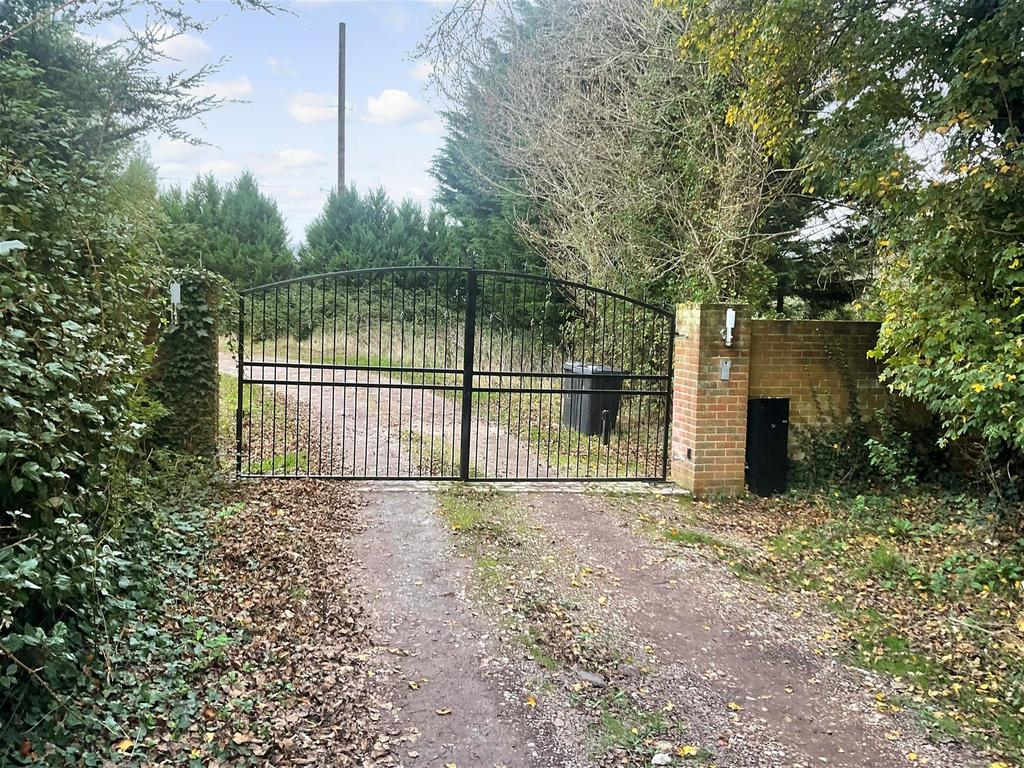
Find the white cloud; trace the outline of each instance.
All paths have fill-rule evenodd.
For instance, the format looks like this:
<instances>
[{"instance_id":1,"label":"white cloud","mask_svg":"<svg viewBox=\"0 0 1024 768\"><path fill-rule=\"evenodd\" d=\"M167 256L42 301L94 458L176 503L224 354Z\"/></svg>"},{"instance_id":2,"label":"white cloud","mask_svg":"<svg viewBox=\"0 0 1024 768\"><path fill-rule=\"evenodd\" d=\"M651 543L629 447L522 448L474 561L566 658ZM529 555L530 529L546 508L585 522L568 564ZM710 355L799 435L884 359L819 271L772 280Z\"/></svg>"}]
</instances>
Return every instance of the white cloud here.
<instances>
[{"instance_id":1,"label":"white cloud","mask_svg":"<svg viewBox=\"0 0 1024 768\"><path fill-rule=\"evenodd\" d=\"M424 133L439 134L443 132L444 128L444 124L440 116L436 115L416 122L414 127L419 132Z\"/></svg>"},{"instance_id":2,"label":"white cloud","mask_svg":"<svg viewBox=\"0 0 1024 768\"><path fill-rule=\"evenodd\" d=\"M272 56L264 60L269 69L274 72L286 75L293 75L297 74L297 69L289 60L278 58L280 57Z\"/></svg>"},{"instance_id":3,"label":"white cloud","mask_svg":"<svg viewBox=\"0 0 1024 768\"><path fill-rule=\"evenodd\" d=\"M292 117L299 122L306 124L328 122L336 119L337 113L337 97L329 94L319 94L311 92L303 92L293 96L288 105L288 110Z\"/></svg>"},{"instance_id":4,"label":"white cloud","mask_svg":"<svg viewBox=\"0 0 1024 768\"><path fill-rule=\"evenodd\" d=\"M232 80L216 81L209 81L202 84L195 90L199 96L212 96L221 99L239 99L249 95L253 92L253 86L248 77L243 76Z\"/></svg>"},{"instance_id":5,"label":"white cloud","mask_svg":"<svg viewBox=\"0 0 1024 768\"><path fill-rule=\"evenodd\" d=\"M329 161L326 155L320 152L308 149L296 148L287 148L274 152L269 156L261 158L251 164L257 173L265 174L280 173L293 173L328 168Z\"/></svg>"},{"instance_id":6,"label":"white cloud","mask_svg":"<svg viewBox=\"0 0 1024 768\"><path fill-rule=\"evenodd\" d=\"M160 43L158 49L160 53L172 59L183 62L192 61L202 58L210 54L212 50L210 46L199 37L186 33L180 33Z\"/></svg>"},{"instance_id":7,"label":"white cloud","mask_svg":"<svg viewBox=\"0 0 1024 768\"><path fill-rule=\"evenodd\" d=\"M409 13L402 9L390 8L385 12L383 20L385 25L396 32L403 32L408 26L410 19Z\"/></svg>"},{"instance_id":8,"label":"white cloud","mask_svg":"<svg viewBox=\"0 0 1024 768\"><path fill-rule=\"evenodd\" d=\"M226 157L218 148L202 145L193 145L182 141L163 139L156 142L151 149L151 158L159 169L160 176L164 179L186 184L198 174L212 173L221 178L229 178L241 172L243 165L238 160Z\"/></svg>"},{"instance_id":9,"label":"white cloud","mask_svg":"<svg viewBox=\"0 0 1024 768\"><path fill-rule=\"evenodd\" d=\"M399 124L408 122L422 116L426 111L426 107L414 99L407 91L395 89L385 89L378 97L368 97L366 114L361 118L366 122L380 124Z\"/></svg>"},{"instance_id":10,"label":"white cloud","mask_svg":"<svg viewBox=\"0 0 1024 768\"><path fill-rule=\"evenodd\" d=\"M420 61L415 64L410 73L414 79L421 82L425 81L433 74L434 66L430 61Z\"/></svg>"}]
</instances>

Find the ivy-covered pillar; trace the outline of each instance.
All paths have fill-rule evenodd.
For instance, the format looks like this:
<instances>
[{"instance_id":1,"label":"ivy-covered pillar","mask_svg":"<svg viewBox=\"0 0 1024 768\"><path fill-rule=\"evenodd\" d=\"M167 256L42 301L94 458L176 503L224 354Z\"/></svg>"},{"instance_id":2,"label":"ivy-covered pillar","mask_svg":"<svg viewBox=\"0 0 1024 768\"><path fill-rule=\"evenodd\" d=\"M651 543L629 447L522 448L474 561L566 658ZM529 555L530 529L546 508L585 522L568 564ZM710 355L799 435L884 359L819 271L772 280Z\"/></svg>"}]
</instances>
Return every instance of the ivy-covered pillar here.
<instances>
[{"instance_id":1,"label":"ivy-covered pillar","mask_svg":"<svg viewBox=\"0 0 1024 768\"><path fill-rule=\"evenodd\" d=\"M178 452L207 457L216 455L219 412L219 386L217 313L221 291L221 281L215 274L199 269L175 270L171 280L180 284L180 302L173 321L161 329L150 384L151 394L166 410L154 426L154 440L156 444Z\"/></svg>"}]
</instances>

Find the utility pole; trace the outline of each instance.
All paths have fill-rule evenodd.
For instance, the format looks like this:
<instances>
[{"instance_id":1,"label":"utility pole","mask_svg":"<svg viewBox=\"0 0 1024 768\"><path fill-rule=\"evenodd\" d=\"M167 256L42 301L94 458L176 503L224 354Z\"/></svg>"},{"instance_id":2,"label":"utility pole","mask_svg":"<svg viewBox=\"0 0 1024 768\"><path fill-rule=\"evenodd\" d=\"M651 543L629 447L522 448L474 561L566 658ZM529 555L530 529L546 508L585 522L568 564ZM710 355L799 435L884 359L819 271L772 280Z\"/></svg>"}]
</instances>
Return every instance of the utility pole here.
<instances>
[{"instance_id":1,"label":"utility pole","mask_svg":"<svg viewBox=\"0 0 1024 768\"><path fill-rule=\"evenodd\" d=\"M338 88L338 157L337 180L337 190L339 194L345 189L345 125L346 111L345 106L346 98L345 94L346 88L346 25L343 21L339 26Z\"/></svg>"}]
</instances>

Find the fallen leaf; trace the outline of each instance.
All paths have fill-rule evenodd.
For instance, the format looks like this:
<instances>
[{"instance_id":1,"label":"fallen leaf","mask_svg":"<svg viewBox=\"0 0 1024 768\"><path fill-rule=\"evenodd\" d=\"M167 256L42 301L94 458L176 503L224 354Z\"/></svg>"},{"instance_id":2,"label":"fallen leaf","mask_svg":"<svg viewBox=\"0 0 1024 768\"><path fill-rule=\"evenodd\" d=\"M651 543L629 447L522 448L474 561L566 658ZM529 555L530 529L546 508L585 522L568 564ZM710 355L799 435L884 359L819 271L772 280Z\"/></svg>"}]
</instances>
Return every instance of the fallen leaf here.
<instances>
[{"instance_id":1,"label":"fallen leaf","mask_svg":"<svg viewBox=\"0 0 1024 768\"><path fill-rule=\"evenodd\" d=\"M452 714L452 710L449 708L443 708L435 710L438 716L446 716Z\"/></svg>"}]
</instances>

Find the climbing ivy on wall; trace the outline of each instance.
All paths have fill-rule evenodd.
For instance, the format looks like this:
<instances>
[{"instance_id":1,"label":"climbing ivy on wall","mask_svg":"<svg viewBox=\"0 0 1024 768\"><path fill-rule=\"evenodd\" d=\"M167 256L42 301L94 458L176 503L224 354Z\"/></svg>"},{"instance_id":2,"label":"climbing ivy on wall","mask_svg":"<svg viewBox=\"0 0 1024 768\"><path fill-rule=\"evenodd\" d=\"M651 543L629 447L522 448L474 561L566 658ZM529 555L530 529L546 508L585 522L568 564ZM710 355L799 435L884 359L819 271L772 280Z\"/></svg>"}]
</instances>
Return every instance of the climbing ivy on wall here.
<instances>
[{"instance_id":1,"label":"climbing ivy on wall","mask_svg":"<svg viewBox=\"0 0 1024 768\"><path fill-rule=\"evenodd\" d=\"M218 359L218 330L222 305L232 294L230 287L222 277L206 270L192 268L173 271L172 279L181 284L181 302L175 321L165 326L161 332L149 390L167 411L154 425L153 438L156 444L179 452L202 456L212 456L216 453L219 382Z\"/></svg>"}]
</instances>

